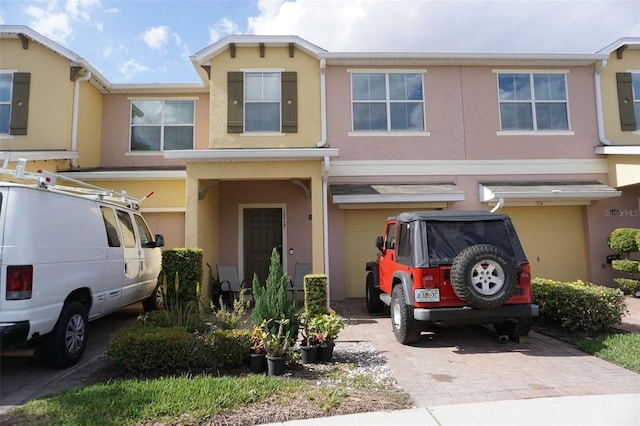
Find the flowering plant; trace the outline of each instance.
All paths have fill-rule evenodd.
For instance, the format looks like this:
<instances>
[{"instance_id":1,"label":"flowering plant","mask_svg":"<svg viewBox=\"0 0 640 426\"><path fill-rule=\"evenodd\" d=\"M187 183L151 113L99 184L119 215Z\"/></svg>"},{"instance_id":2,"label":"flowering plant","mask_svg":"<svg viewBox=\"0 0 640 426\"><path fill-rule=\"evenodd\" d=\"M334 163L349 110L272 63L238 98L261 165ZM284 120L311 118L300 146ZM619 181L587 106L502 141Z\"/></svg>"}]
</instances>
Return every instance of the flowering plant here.
<instances>
[{"instance_id":1,"label":"flowering plant","mask_svg":"<svg viewBox=\"0 0 640 426\"><path fill-rule=\"evenodd\" d=\"M333 310L327 314L319 314L314 316L310 321L310 325L317 333L317 337L321 345L333 344L337 338L340 332L345 326L344 319Z\"/></svg>"},{"instance_id":2,"label":"flowering plant","mask_svg":"<svg viewBox=\"0 0 640 426\"><path fill-rule=\"evenodd\" d=\"M288 329L285 333L285 328L288 324L289 320L287 319L275 320L278 325L278 329L277 334L269 331L268 324L271 320L262 322L262 329L264 330L266 338L264 343L267 355L275 357L285 356L290 353L291 341Z\"/></svg>"},{"instance_id":3,"label":"flowering plant","mask_svg":"<svg viewBox=\"0 0 640 426\"><path fill-rule=\"evenodd\" d=\"M252 325L250 336L251 344L251 352L257 354L262 354L266 353L265 343L266 335L262 327L256 325Z\"/></svg>"}]
</instances>

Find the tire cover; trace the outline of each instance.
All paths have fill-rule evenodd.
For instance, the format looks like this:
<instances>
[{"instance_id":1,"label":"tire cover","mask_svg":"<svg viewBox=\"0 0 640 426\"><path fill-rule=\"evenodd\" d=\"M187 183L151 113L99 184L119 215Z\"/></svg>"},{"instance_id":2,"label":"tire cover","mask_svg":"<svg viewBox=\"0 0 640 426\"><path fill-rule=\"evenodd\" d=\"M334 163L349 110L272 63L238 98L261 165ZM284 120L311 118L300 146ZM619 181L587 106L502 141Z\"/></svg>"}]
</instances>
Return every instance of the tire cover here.
<instances>
[{"instance_id":1,"label":"tire cover","mask_svg":"<svg viewBox=\"0 0 640 426\"><path fill-rule=\"evenodd\" d=\"M495 246L486 244L481 244L467 247L457 255L452 264L450 277L453 290L458 297L472 307L487 309L495 308L501 306L512 296L515 289L516 275L516 269L514 263L503 250Z\"/></svg>"}]
</instances>

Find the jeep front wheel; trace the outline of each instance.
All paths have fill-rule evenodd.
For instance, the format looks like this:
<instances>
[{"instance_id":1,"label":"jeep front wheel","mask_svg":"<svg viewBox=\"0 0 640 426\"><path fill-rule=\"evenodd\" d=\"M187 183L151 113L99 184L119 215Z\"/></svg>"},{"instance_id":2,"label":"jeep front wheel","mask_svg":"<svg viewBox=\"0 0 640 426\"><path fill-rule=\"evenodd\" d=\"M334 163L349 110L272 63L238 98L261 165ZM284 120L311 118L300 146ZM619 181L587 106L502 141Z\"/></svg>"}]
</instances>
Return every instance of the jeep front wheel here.
<instances>
[{"instance_id":1,"label":"jeep front wheel","mask_svg":"<svg viewBox=\"0 0 640 426\"><path fill-rule=\"evenodd\" d=\"M374 280L372 272L368 272L366 279L366 301L367 309L369 314L377 314L383 312L384 308L384 303L381 301L380 296L381 292L379 288L375 286Z\"/></svg>"},{"instance_id":2,"label":"jeep front wheel","mask_svg":"<svg viewBox=\"0 0 640 426\"><path fill-rule=\"evenodd\" d=\"M392 328L395 336L398 341L403 344L408 344L417 342L421 331L419 322L414 319L414 307L405 303L404 291L402 285L395 285L392 292L391 309L391 314Z\"/></svg>"},{"instance_id":3,"label":"jeep front wheel","mask_svg":"<svg viewBox=\"0 0 640 426\"><path fill-rule=\"evenodd\" d=\"M501 306L512 296L515 289L516 271L513 263L502 249L492 245L480 244L466 248L457 255L452 264L451 271L451 285L456 295L463 301L473 307L487 309L491 309Z\"/></svg>"}]
</instances>

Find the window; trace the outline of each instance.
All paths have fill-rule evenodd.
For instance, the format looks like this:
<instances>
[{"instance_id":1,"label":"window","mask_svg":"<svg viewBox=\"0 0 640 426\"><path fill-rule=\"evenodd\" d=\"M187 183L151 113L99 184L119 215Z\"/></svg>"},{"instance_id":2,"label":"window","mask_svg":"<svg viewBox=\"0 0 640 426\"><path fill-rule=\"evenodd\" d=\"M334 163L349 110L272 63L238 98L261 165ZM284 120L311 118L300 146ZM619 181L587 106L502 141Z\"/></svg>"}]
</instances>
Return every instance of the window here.
<instances>
[{"instance_id":1,"label":"window","mask_svg":"<svg viewBox=\"0 0 640 426\"><path fill-rule=\"evenodd\" d=\"M506 131L521 130L534 131L569 130L566 85L566 74L520 73L500 73L498 77L498 82L501 130Z\"/></svg>"},{"instance_id":2,"label":"window","mask_svg":"<svg viewBox=\"0 0 640 426\"><path fill-rule=\"evenodd\" d=\"M297 133L297 73L281 71L245 71L245 72L228 72L228 116L227 129L228 133Z\"/></svg>"},{"instance_id":3,"label":"window","mask_svg":"<svg viewBox=\"0 0 640 426\"><path fill-rule=\"evenodd\" d=\"M245 74L245 90L244 94L245 110L245 132L256 132L261 131L280 132L280 105L281 99L280 76L280 72L251 72Z\"/></svg>"},{"instance_id":4,"label":"window","mask_svg":"<svg viewBox=\"0 0 640 426\"><path fill-rule=\"evenodd\" d=\"M0 134L8 135L10 126L11 99L13 80L13 73L0 73Z\"/></svg>"},{"instance_id":5,"label":"window","mask_svg":"<svg viewBox=\"0 0 640 426\"><path fill-rule=\"evenodd\" d=\"M130 215L124 211L118 210L117 215L120 221L122 228L122 232L124 243L125 248L132 248L136 247L136 242L133 224Z\"/></svg>"},{"instance_id":6,"label":"window","mask_svg":"<svg viewBox=\"0 0 640 426\"><path fill-rule=\"evenodd\" d=\"M100 207L104 222L107 236L108 244L109 247L119 247L121 246L118 232L117 227L117 223L115 215L112 208L105 207Z\"/></svg>"},{"instance_id":7,"label":"window","mask_svg":"<svg viewBox=\"0 0 640 426\"><path fill-rule=\"evenodd\" d=\"M194 143L194 128L195 102L191 100L131 100L131 134L130 139L131 151L156 151L186 149L193 149Z\"/></svg>"},{"instance_id":8,"label":"window","mask_svg":"<svg viewBox=\"0 0 640 426\"><path fill-rule=\"evenodd\" d=\"M143 247L155 247L153 236L147 226L142 217L138 215L134 215L136 227L137 227L141 245Z\"/></svg>"},{"instance_id":9,"label":"window","mask_svg":"<svg viewBox=\"0 0 640 426\"><path fill-rule=\"evenodd\" d=\"M30 81L30 73L8 72L0 72L0 135L27 135L27 124L29 99Z\"/></svg>"},{"instance_id":10,"label":"window","mask_svg":"<svg viewBox=\"0 0 640 426\"><path fill-rule=\"evenodd\" d=\"M353 131L424 131L424 103L422 73L352 73L352 105Z\"/></svg>"}]
</instances>

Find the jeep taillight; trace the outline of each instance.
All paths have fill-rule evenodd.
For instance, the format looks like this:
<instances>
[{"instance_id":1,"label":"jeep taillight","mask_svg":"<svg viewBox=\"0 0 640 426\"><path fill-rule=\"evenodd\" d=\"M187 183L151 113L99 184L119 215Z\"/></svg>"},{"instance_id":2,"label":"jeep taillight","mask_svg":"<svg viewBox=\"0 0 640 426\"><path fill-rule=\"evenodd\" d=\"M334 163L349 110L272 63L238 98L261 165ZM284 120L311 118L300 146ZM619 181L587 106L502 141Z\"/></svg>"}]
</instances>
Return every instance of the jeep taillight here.
<instances>
[{"instance_id":1,"label":"jeep taillight","mask_svg":"<svg viewBox=\"0 0 640 426\"><path fill-rule=\"evenodd\" d=\"M32 297L33 265L15 265L7 267L7 269L6 300L18 300L29 299Z\"/></svg>"},{"instance_id":2,"label":"jeep taillight","mask_svg":"<svg viewBox=\"0 0 640 426\"><path fill-rule=\"evenodd\" d=\"M519 276L518 285L523 286L530 286L531 279L530 272L530 266L529 264L525 264L520 267L519 272Z\"/></svg>"},{"instance_id":3,"label":"jeep taillight","mask_svg":"<svg viewBox=\"0 0 640 426\"><path fill-rule=\"evenodd\" d=\"M422 288L433 288L435 284L434 276L426 274L422 276Z\"/></svg>"}]
</instances>

